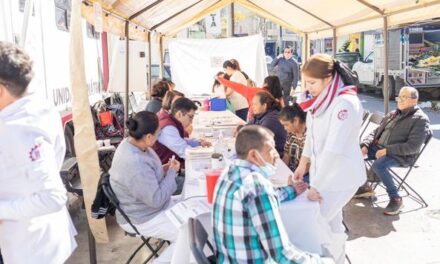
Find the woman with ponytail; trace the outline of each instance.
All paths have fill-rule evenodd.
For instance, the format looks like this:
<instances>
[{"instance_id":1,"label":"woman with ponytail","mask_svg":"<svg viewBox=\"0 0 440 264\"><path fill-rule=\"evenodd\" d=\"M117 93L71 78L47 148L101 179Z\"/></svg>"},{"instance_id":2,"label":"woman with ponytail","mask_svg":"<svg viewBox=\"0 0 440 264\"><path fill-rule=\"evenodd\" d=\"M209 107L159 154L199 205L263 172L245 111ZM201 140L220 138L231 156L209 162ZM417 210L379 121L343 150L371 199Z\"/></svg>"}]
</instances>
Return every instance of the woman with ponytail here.
<instances>
[{"instance_id":1,"label":"woman with ponytail","mask_svg":"<svg viewBox=\"0 0 440 264\"><path fill-rule=\"evenodd\" d=\"M359 145L359 133L361 125L363 109L359 99L351 76L351 72L328 55L324 54L315 54L303 65L302 70L307 91L312 95L312 99L301 104L303 109L307 112L307 132L305 146L297 169L294 174L294 180L301 181L307 171L310 163L310 189L308 193L308 199L315 201L320 201L320 211L328 225L332 243L328 249L337 263L344 263L346 234L342 221L342 209L350 200L357 190L366 180L365 166Z\"/></svg>"},{"instance_id":2,"label":"woman with ponytail","mask_svg":"<svg viewBox=\"0 0 440 264\"><path fill-rule=\"evenodd\" d=\"M158 156L151 147L156 143L159 132L159 122L158 117L153 112L142 111L127 120L126 124L129 136L121 142L116 151L112 162L112 166L109 171L110 175L110 181L113 189L120 202L121 207L138 230L142 234L149 237L154 237L166 240L173 241L176 239L177 230L165 214L165 210L174 204L172 194L176 191L177 187L176 180L177 172L180 168L180 164L177 160L173 159L163 166ZM116 215L118 224L127 232L134 232L126 221L117 213Z\"/></svg>"},{"instance_id":3,"label":"woman with ponytail","mask_svg":"<svg viewBox=\"0 0 440 264\"><path fill-rule=\"evenodd\" d=\"M281 105L270 93L265 91L260 92L256 93L252 101L252 107L254 118L247 124L261 125L271 130L274 134L275 146L278 153L280 157L283 157L284 151L284 146L286 139L287 134L279 120L279 112L281 109Z\"/></svg>"}]
</instances>

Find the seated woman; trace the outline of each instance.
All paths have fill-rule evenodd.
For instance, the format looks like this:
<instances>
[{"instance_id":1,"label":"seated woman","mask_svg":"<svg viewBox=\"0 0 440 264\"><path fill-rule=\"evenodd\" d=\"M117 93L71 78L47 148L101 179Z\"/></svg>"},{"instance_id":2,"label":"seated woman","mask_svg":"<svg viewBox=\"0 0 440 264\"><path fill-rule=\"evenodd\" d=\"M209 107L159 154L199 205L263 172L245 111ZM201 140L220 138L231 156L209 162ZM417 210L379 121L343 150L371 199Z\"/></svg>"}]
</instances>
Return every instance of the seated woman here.
<instances>
[{"instance_id":1,"label":"seated woman","mask_svg":"<svg viewBox=\"0 0 440 264\"><path fill-rule=\"evenodd\" d=\"M165 95L168 91L169 90L168 83L164 81L160 81L153 86L151 95L153 99L149 101L147 105L145 110L150 112L157 113L159 112L162 106L163 99Z\"/></svg>"},{"instance_id":2,"label":"seated woman","mask_svg":"<svg viewBox=\"0 0 440 264\"><path fill-rule=\"evenodd\" d=\"M285 129L288 133L286 142L284 148L284 153L283 160L288 167L294 172L299 164L299 161L303 151L306 135L306 114L296 102L293 106L287 106L282 109L279 115L279 119L281 123ZM308 183L309 182L308 175L304 177L304 181Z\"/></svg>"},{"instance_id":3,"label":"seated woman","mask_svg":"<svg viewBox=\"0 0 440 264\"><path fill-rule=\"evenodd\" d=\"M177 228L173 225L165 214L165 210L173 205L176 199L171 196L177 190L176 179L177 172L180 168L180 163L176 160L170 160L166 165L162 166L160 159L152 148L157 139L159 131L159 121L157 116L153 113L145 111L141 111L127 121L126 125L128 129L129 137L123 140L118 147L114 155L110 172L110 183L116 195L120 202L121 207L142 235L172 241L176 240L177 234ZM126 232L134 232L130 226L120 214L116 213L117 222Z\"/></svg>"},{"instance_id":4,"label":"seated woman","mask_svg":"<svg viewBox=\"0 0 440 264\"><path fill-rule=\"evenodd\" d=\"M263 91L256 93L253 99L252 106L254 117L248 124L262 125L270 130L274 133L275 147L278 152L280 157L282 158L284 153L284 146L286 139L287 134L283 126L280 122L279 117L279 112L281 108L280 104L270 93Z\"/></svg>"},{"instance_id":5,"label":"seated woman","mask_svg":"<svg viewBox=\"0 0 440 264\"><path fill-rule=\"evenodd\" d=\"M180 98L185 97L184 94L176 90L171 90L167 92L166 93L162 102L162 107L160 111L167 111L167 112L171 110L171 106L174 101Z\"/></svg>"}]
</instances>

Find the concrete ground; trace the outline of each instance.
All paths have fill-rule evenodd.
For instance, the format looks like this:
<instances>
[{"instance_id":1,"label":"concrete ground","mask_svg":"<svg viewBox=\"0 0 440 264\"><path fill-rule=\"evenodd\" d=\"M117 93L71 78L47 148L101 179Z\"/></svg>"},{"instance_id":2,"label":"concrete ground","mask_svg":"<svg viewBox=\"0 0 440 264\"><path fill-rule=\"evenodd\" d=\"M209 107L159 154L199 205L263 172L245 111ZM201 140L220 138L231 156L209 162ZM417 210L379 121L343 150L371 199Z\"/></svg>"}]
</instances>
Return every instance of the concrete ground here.
<instances>
[{"instance_id":1,"label":"concrete ground","mask_svg":"<svg viewBox=\"0 0 440 264\"><path fill-rule=\"evenodd\" d=\"M349 231L349 237L346 244L346 252L352 264L411 264L415 263L426 264L440 263L440 180L436 177L440 177L440 113L425 110L429 116L434 130L434 137L421 157L418 162L419 167L414 170L407 181L421 194L428 204L428 208L422 208L421 204L416 202L409 196L404 197L404 210L399 216L383 216L383 208L388 204L388 199L382 187L377 187L377 200L359 199L353 199L344 209L344 219ZM109 219L110 243L104 244L97 244L97 257L98 263L125 263L128 257L140 243L140 239L125 236L113 219ZM67 262L69 264L80 264L89 263L89 255L87 239L87 227L83 211L75 215L74 221L79 233L77 239L79 246ZM361 99L365 109L372 111L383 111L383 103L380 98L367 95L361 95ZM142 263L148 252L144 249L132 263ZM396 105L392 102L389 109L394 109Z\"/></svg>"}]
</instances>

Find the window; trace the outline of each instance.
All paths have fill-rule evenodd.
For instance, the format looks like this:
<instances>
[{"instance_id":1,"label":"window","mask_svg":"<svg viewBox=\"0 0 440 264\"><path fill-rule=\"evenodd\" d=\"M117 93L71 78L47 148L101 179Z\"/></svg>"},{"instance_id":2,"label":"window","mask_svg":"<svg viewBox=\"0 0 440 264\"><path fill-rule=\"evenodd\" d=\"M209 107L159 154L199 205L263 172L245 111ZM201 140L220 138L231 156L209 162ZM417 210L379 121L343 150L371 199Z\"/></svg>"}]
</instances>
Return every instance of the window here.
<instances>
[{"instance_id":1,"label":"window","mask_svg":"<svg viewBox=\"0 0 440 264\"><path fill-rule=\"evenodd\" d=\"M87 32L87 36L90 38L95 39L99 39L100 37L100 33L95 31L95 27L91 24L87 22L86 24Z\"/></svg>"},{"instance_id":2,"label":"window","mask_svg":"<svg viewBox=\"0 0 440 264\"><path fill-rule=\"evenodd\" d=\"M65 31L69 31L70 20L71 4L71 0L54 0L55 6L55 19L56 25L59 30Z\"/></svg>"}]
</instances>

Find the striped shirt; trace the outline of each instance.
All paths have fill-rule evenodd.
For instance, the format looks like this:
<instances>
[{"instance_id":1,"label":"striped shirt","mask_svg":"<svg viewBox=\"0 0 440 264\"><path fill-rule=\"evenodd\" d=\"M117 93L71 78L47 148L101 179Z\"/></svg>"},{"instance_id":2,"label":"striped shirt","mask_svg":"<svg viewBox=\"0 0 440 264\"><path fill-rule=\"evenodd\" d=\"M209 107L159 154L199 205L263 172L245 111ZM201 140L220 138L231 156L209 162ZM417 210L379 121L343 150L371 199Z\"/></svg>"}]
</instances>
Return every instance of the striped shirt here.
<instances>
[{"instance_id":1,"label":"striped shirt","mask_svg":"<svg viewBox=\"0 0 440 264\"><path fill-rule=\"evenodd\" d=\"M275 189L263 170L247 161L237 159L232 162L228 169L224 171L216 185L214 194L213 221L214 236L216 247L218 263L321 263L320 257L300 250L290 243L279 212L279 202L294 199L297 195L291 186Z\"/></svg>"}]
</instances>

